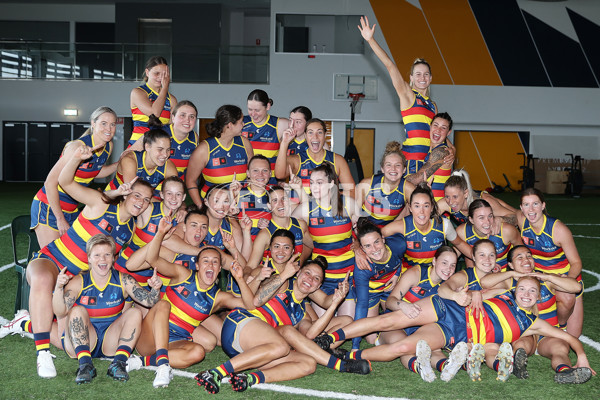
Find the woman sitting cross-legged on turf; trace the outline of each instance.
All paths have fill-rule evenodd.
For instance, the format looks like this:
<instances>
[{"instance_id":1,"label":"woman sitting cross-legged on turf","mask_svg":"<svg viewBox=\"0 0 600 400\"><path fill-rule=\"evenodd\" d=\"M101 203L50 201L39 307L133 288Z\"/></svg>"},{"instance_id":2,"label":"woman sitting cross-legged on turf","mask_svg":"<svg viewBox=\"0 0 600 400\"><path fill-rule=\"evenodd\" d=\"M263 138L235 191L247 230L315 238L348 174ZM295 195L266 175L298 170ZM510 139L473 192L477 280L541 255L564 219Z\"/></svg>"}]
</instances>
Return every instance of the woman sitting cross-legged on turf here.
<instances>
[{"instance_id":1,"label":"woman sitting cross-legged on turf","mask_svg":"<svg viewBox=\"0 0 600 400\"><path fill-rule=\"evenodd\" d=\"M212 314L222 308L248 307L253 308L253 294L243 279L243 270L237 261L233 261L230 269L240 288L242 294L241 299L219 289L216 283L221 267L221 253L210 246L200 249L194 271L181 265L162 259L159 255L162 240L171 228L170 222L163 217L159 224L156 236L146 247L146 260L161 274L171 279L162 300L150 310L143 322L141 335L136 348L143 358L130 358L128 365L129 370L137 369L144 365L158 365L153 387L166 387L172 379L171 366L178 368L186 368L204 359L206 349L200 344L192 341L192 334L197 327ZM233 240L229 235L225 239Z\"/></svg>"},{"instance_id":2,"label":"woman sitting cross-legged on turf","mask_svg":"<svg viewBox=\"0 0 600 400\"><path fill-rule=\"evenodd\" d=\"M406 251L403 264L403 271L413 266L418 265L428 267L431 263L436 250L445 244L446 239L450 242L462 253L471 258L471 247L458 237L454 228L448 219L438 216L437 205L434 200L431 190L425 183L420 183L411 194L409 206L411 214L403 219L397 220L383 227L382 232L385 237L400 233L406 238Z\"/></svg>"},{"instance_id":3,"label":"woman sitting cross-legged on turf","mask_svg":"<svg viewBox=\"0 0 600 400\"><path fill-rule=\"evenodd\" d=\"M386 300L398 281L402 265L402 260L407 246L403 236L396 234L383 239L379 228L365 217L361 217L357 223L357 239L368 260L368 269L355 268L353 278L354 289L356 295L355 320L379 315L379 306L385 308ZM352 339L352 348L357 351L360 347L361 337ZM369 343L374 344L377 338L375 334L366 337Z\"/></svg>"},{"instance_id":4,"label":"woman sitting cross-legged on turf","mask_svg":"<svg viewBox=\"0 0 600 400\"><path fill-rule=\"evenodd\" d=\"M486 276L481 282L483 287L501 287L507 290L513 290L518 278L525 275L533 276L539 279L541 284L540 297L537 302L538 316L554 326L558 327L558 322L556 310L556 291L562 291L570 293L578 293L582 286L576 279L564 276L534 272L534 261L530 250L523 245L519 245L510 250L508 254L508 265L510 269L506 272ZM550 359L552 367L556 372L555 381L559 383L583 383L590 379L592 375L591 370L587 368L573 368L569 356L570 348L568 343L561 339L550 337L525 337L513 342L515 364L513 372L519 379L526 379L529 375L526 368L528 355L538 354Z\"/></svg>"},{"instance_id":5,"label":"woman sitting cross-legged on turf","mask_svg":"<svg viewBox=\"0 0 600 400\"><path fill-rule=\"evenodd\" d=\"M421 311L420 307L414 304L419 300L436 294L441 284L450 278L455 272L457 260L457 256L454 250L448 246L442 246L436 252L432 261L432 266L428 267L417 265L404 272L385 303L386 312L401 310L406 315L416 317ZM459 343L454 347L448 359L440 350L434 351L431 356L431 366L441 372L440 378L445 381L449 381L464 363L469 352L465 343ZM435 379L435 375L429 366L422 366L424 355L417 350L417 354L404 355L399 358L402 364L409 370L420 374L424 380L430 382ZM416 332L419 327L415 326L398 330L381 332L378 338L378 345L389 344L397 342Z\"/></svg>"},{"instance_id":6,"label":"woman sitting cross-legged on turf","mask_svg":"<svg viewBox=\"0 0 600 400\"><path fill-rule=\"evenodd\" d=\"M364 361L343 361L318 348L309 338L313 338L328 327L337 307L344 299L348 290L348 275L339 285L332 295L328 296L318 289L323 281L327 261L322 257L307 261L298 272L297 254L287 260L282 271L263 282L254 299L255 310L236 309L229 314L224 323L221 340L223 349L231 359L219 367L199 373L195 378L209 393L218 393L222 379L227 375L231 375L230 380L235 391L243 391L248 387L261 382L271 382L295 379L314 373L317 363L344 372L352 372L365 374L370 372L370 365ZM306 303L309 297L327 310L319 319L311 317L311 311ZM292 341L295 351L290 351L290 341L299 337L317 350L309 350ZM238 373L252 368L262 368L252 373Z\"/></svg>"},{"instance_id":7,"label":"woman sitting cross-legged on turf","mask_svg":"<svg viewBox=\"0 0 600 400\"><path fill-rule=\"evenodd\" d=\"M129 243L133 234L135 220L150 204L153 189L147 182L137 181L132 184L125 184L115 193L124 195L111 200L105 194L81 185L74 180L75 173L82 160L87 160L94 150L86 146L82 146L75 150L59 175L59 183L75 200L86 205L81 213L64 235L47 245L34 255L27 269L27 279L31 287L29 302L29 311L31 315L31 326L38 355L37 365L39 377L49 378L57 376L49 349L50 340L60 349L61 345L57 337L52 338L50 334L52 326L53 313L49 306L52 300L52 294L59 272L65 268L68 275L76 275L89 269L85 243L94 235L100 233L109 235L115 239L117 251Z\"/></svg>"},{"instance_id":8,"label":"woman sitting cross-legged on turf","mask_svg":"<svg viewBox=\"0 0 600 400\"><path fill-rule=\"evenodd\" d=\"M86 249L90 271L73 277L66 273L66 266L58 276L52 300L52 308L58 319L66 316L66 329L62 338L65 351L72 358L78 358L79 367L75 381L79 384L88 383L96 376L96 370L92 363L92 358L115 356L106 374L116 380L127 381L129 377L126 368L126 363L139 336L142 319L141 310L131 307L124 311L125 301L128 296L145 307L151 307L158 302L162 283L156 274L147 281L152 291L145 290L130 276L113 269L116 246L112 237L98 233L87 242Z\"/></svg>"}]
</instances>

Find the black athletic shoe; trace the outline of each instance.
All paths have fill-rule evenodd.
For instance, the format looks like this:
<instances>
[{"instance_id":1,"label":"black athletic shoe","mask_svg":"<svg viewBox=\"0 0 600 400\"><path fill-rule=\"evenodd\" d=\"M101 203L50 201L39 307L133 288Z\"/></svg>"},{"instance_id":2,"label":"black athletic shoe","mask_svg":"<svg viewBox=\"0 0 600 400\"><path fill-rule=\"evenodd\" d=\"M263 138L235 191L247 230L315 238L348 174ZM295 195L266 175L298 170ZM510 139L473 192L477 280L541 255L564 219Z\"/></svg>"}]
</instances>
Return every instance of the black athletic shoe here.
<instances>
[{"instance_id":1,"label":"black athletic shoe","mask_svg":"<svg viewBox=\"0 0 600 400\"><path fill-rule=\"evenodd\" d=\"M127 381L129 378L126 368L127 368L127 363L123 361L115 360L109 365L107 372L107 376L111 377L115 380L122 381Z\"/></svg>"},{"instance_id":2,"label":"black athletic shoe","mask_svg":"<svg viewBox=\"0 0 600 400\"><path fill-rule=\"evenodd\" d=\"M256 383L254 376L247 373L241 373L237 374L235 373L230 375L230 383L234 391L238 392L242 392Z\"/></svg>"},{"instance_id":3,"label":"black athletic shoe","mask_svg":"<svg viewBox=\"0 0 600 400\"><path fill-rule=\"evenodd\" d=\"M556 373L554 379L556 383L563 384L581 384L586 382L592 378L592 372L589 368L581 367L579 368L570 368Z\"/></svg>"},{"instance_id":4,"label":"black athletic shoe","mask_svg":"<svg viewBox=\"0 0 600 400\"><path fill-rule=\"evenodd\" d=\"M370 361L362 359L363 360L345 360L345 369L340 369L340 372L352 373L365 375L370 373L372 369Z\"/></svg>"},{"instance_id":5,"label":"black athletic shoe","mask_svg":"<svg viewBox=\"0 0 600 400\"><path fill-rule=\"evenodd\" d=\"M333 349L330 348L326 349L327 352L335 357L343 360L347 359L347 358L350 353L349 351L341 348L337 348Z\"/></svg>"},{"instance_id":6,"label":"black athletic shoe","mask_svg":"<svg viewBox=\"0 0 600 400\"><path fill-rule=\"evenodd\" d=\"M321 349L325 350L328 350L333 342L333 338L330 336L326 334L318 336L313 340Z\"/></svg>"},{"instance_id":7,"label":"black athletic shoe","mask_svg":"<svg viewBox=\"0 0 600 400\"><path fill-rule=\"evenodd\" d=\"M80 365L76 373L76 377L75 382L78 384L90 383L95 376L96 378L96 370L92 363L86 363L81 365Z\"/></svg>"},{"instance_id":8,"label":"black athletic shoe","mask_svg":"<svg viewBox=\"0 0 600 400\"><path fill-rule=\"evenodd\" d=\"M195 379L200 387L201 385L208 393L215 394L219 392L221 381L217 374L209 370L206 370L196 375Z\"/></svg>"},{"instance_id":9,"label":"black athletic shoe","mask_svg":"<svg viewBox=\"0 0 600 400\"><path fill-rule=\"evenodd\" d=\"M522 379L528 379L529 375L527 370L528 358L526 351L522 348L520 348L515 351L514 356L513 373L517 378Z\"/></svg>"}]
</instances>

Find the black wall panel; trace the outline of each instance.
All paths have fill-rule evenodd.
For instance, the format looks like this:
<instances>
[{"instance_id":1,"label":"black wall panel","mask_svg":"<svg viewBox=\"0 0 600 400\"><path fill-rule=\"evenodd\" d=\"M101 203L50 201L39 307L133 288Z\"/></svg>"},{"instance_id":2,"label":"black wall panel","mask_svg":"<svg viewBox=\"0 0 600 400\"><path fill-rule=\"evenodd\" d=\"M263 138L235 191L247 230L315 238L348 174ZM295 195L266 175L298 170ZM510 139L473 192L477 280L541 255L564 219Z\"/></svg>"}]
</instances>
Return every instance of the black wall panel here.
<instances>
[{"instance_id":1,"label":"black wall panel","mask_svg":"<svg viewBox=\"0 0 600 400\"><path fill-rule=\"evenodd\" d=\"M567 11L577 34L580 43L587 59L596 78L596 82L600 82L600 47L598 43L600 36L600 27L596 24L567 8Z\"/></svg>"},{"instance_id":2,"label":"black wall panel","mask_svg":"<svg viewBox=\"0 0 600 400\"><path fill-rule=\"evenodd\" d=\"M596 82L579 43L563 34L525 11L522 11L527 23L552 84L555 87L597 87Z\"/></svg>"},{"instance_id":3,"label":"black wall panel","mask_svg":"<svg viewBox=\"0 0 600 400\"><path fill-rule=\"evenodd\" d=\"M469 0L472 9L504 86L550 86L550 82L545 72L516 0Z\"/></svg>"},{"instance_id":4,"label":"black wall panel","mask_svg":"<svg viewBox=\"0 0 600 400\"><path fill-rule=\"evenodd\" d=\"M3 178L7 181L26 181L26 159L25 155L26 151L26 123L11 123L5 122L2 127L3 135Z\"/></svg>"}]
</instances>

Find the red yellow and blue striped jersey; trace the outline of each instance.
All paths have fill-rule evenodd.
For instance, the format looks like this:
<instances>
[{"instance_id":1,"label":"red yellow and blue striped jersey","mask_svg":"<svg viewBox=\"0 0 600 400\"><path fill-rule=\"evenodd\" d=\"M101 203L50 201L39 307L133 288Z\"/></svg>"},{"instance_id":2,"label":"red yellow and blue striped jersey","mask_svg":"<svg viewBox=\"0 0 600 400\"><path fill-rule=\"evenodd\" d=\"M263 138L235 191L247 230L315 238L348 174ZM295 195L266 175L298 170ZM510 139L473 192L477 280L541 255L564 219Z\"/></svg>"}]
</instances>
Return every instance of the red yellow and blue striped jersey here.
<instances>
[{"instance_id":1,"label":"red yellow and blue striped jersey","mask_svg":"<svg viewBox=\"0 0 600 400\"><path fill-rule=\"evenodd\" d=\"M133 129L132 134L129 140L129 146L136 142L145 132L149 131L148 120L149 122L149 116L144 114L137 106L131 108L133 123ZM171 116L171 94L168 93L162 110L159 116L160 122L164 125L169 124ZM158 97L160 95L146 84L139 86L146 94L149 100L153 103Z\"/></svg>"},{"instance_id":2,"label":"red yellow and blue striped jersey","mask_svg":"<svg viewBox=\"0 0 600 400\"><path fill-rule=\"evenodd\" d=\"M267 206L269 202L269 195L266 190L260 195L254 192L250 186L251 185L247 185L241 189L238 202L238 207L240 211L237 218L242 218L242 208L244 208L246 215L252 220L251 237L253 242L260 231L258 227L258 221L262 218L271 221L271 213Z\"/></svg>"},{"instance_id":3,"label":"red yellow and blue striped jersey","mask_svg":"<svg viewBox=\"0 0 600 400\"><path fill-rule=\"evenodd\" d=\"M302 228L298 220L293 217L289 217L289 222L287 226L280 226L275 223L272 219L266 229L267 229L269 233L271 238L275 232L279 229L285 229L289 231L293 234L295 239L294 244L294 254L298 253L301 254L303 250L303 242L304 236ZM270 250L268 249L264 252L263 261L268 254L270 257Z\"/></svg>"},{"instance_id":4,"label":"red yellow and blue striped jersey","mask_svg":"<svg viewBox=\"0 0 600 400\"><path fill-rule=\"evenodd\" d=\"M173 125L171 124L164 127L164 128L170 136L171 140L171 147L169 159L173 162L178 172L178 176L183 179L185 179L185 173L187 169L190 157L198 145L198 136L192 129L188 134L188 136L181 141L177 139L173 130Z\"/></svg>"},{"instance_id":5,"label":"red yellow and blue striped jersey","mask_svg":"<svg viewBox=\"0 0 600 400\"><path fill-rule=\"evenodd\" d=\"M128 296L123 287L119 271L112 269L109 279L104 287L99 287L94 280L91 272L81 273L82 285L74 305L85 307L93 325L100 324L107 326L116 320L121 314L125 304L125 301Z\"/></svg>"},{"instance_id":6,"label":"red yellow and blue striped jersey","mask_svg":"<svg viewBox=\"0 0 600 400\"><path fill-rule=\"evenodd\" d=\"M149 207L153 207L149 219L144 226L140 228L136 223L134 234L132 239L128 246L123 248L116 261L114 267L121 272L128 274L134 277L138 283L145 284L153 273L152 269L148 269L139 271L129 271L126 267L126 263L133 253L148 244L154 237L157 231L158 225L161 219L166 216L163 202L152 202ZM174 226L178 225L175 219L172 222Z\"/></svg>"},{"instance_id":7,"label":"red yellow and blue striped jersey","mask_svg":"<svg viewBox=\"0 0 600 400\"><path fill-rule=\"evenodd\" d=\"M353 271L354 267L354 252L352 249L352 222L347 213L344 206L345 215L338 217L334 217L331 206L327 209L320 206L316 200L310 202L308 230L313 240L314 245L313 254L314 257L321 255L327 259L328 263L328 267L325 275L325 279L343 279L348 271ZM341 196L341 201L344 202L344 196Z\"/></svg>"},{"instance_id":8,"label":"red yellow and blue striped jersey","mask_svg":"<svg viewBox=\"0 0 600 400\"><path fill-rule=\"evenodd\" d=\"M482 239L488 239L493 242L496 250L496 262L502 269L502 271L505 271L507 267L507 255L508 251L512 248L512 244L508 240L508 244L503 236L503 225L501 228L499 235L493 235L480 237L475 231L472 224L469 222L464 225L464 234L466 243L473 247L475 243Z\"/></svg>"},{"instance_id":9,"label":"red yellow and blue striped jersey","mask_svg":"<svg viewBox=\"0 0 600 400\"><path fill-rule=\"evenodd\" d=\"M218 138L211 137L205 140L209 148L209 154L208 161L202 172L205 182L201 193L204 198L209 188L215 185L232 183L235 173L237 181L241 182L245 180L247 175L247 165L249 161L242 137L237 135L233 140L229 148L225 148L220 142Z\"/></svg>"},{"instance_id":10,"label":"red yellow and blue striped jersey","mask_svg":"<svg viewBox=\"0 0 600 400\"><path fill-rule=\"evenodd\" d=\"M308 145L306 139L306 138L300 141L298 141L296 137L288 146L288 150L287 154L289 155L293 155L308 151Z\"/></svg>"},{"instance_id":11,"label":"red yellow and blue striped jersey","mask_svg":"<svg viewBox=\"0 0 600 400\"><path fill-rule=\"evenodd\" d=\"M280 141L277 132L277 126L279 118L275 116L267 115L265 122L260 126L255 124L250 116L244 116L243 120L244 126L243 125L242 135L250 141L255 155L259 154L265 156L270 161L271 174L270 185L277 184L277 181L274 175L275 164L280 146Z\"/></svg>"},{"instance_id":12,"label":"red yellow and blue striped jersey","mask_svg":"<svg viewBox=\"0 0 600 400\"><path fill-rule=\"evenodd\" d=\"M440 285L443 281L436 284L432 283L431 274L433 272L434 266L433 265L429 267L421 266L417 266L414 268L420 268L420 276L419 281L416 285L411 287L403 297L403 301L410 303L414 303L424 298L428 297L437 293Z\"/></svg>"},{"instance_id":13,"label":"red yellow and blue striped jersey","mask_svg":"<svg viewBox=\"0 0 600 400\"><path fill-rule=\"evenodd\" d=\"M382 186L385 178L383 174L376 174L371 179L371 184L368 192L365 198L362 209L368 213L368 219L380 228L392 222L401 213L404 208L406 203L405 194L405 186L406 180L402 178L397 187L389 193L385 192Z\"/></svg>"},{"instance_id":14,"label":"red yellow and blue striped jersey","mask_svg":"<svg viewBox=\"0 0 600 400\"><path fill-rule=\"evenodd\" d=\"M470 343L494 343L513 342L520 338L523 333L534 323L537 318L535 315L520 308L516 303L513 296L508 293L505 293L496 297L483 301L484 312L475 317L475 313L470 313L465 310L467 326L467 336Z\"/></svg>"},{"instance_id":15,"label":"red yellow and blue striped jersey","mask_svg":"<svg viewBox=\"0 0 600 400\"><path fill-rule=\"evenodd\" d=\"M415 96L415 100L411 106L405 110L401 110L402 117L406 133L406 138L402 145L402 150L404 155L407 160L424 160L430 146L430 126L436 111L436 105L430 98L422 96L417 90L412 89ZM417 171L406 171L410 174Z\"/></svg>"},{"instance_id":16,"label":"red yellow and blue striped jersey","mask_svg":"<svg viewBox=\"0 0 600 400\"><path fill-rule=\"evenodd\" d=\"M441 199L445 197L444 187L446 182L450 176L452 172L452 168L445 169L447 168L440 167L434 172L433 177L433 181L431 184L431 188L436 202ZM432 149L428 152L424 159L424 164L428 161L433 150L434 150L440 147L448 147L446 143L442 143ZM419 173L419 171L416 172Z\"/></svg>"},{"instance_id":17,"label":"red yellow and blue striped jersey","mask_svg":"<svg viewBox=\"0 0 600 400\"><path fill-rule=\"evenodd\" d=\"M276 294L264 305L254 310L248 310L249 313L259 318L273 327L288 325L295 326L303 319L306 314L306 298L302 300L297 300L294 295L293 290L293 283L297 278L288 279L288 285L285 291Z\"/></svg>"},{"instance_id":18,"label":"red yellow and blue striped jersey","mask_svg":"<svg viewBox=\"0 0 600 400\"><path fill-rule=\"evenodd\" d=\"M220 230L218 229L214 233L209 226L207 233L203 242L204 245L209 246L213 246L223 250L225 249L222 236ZM232 234L233 233L233 229L230 222L227 218L222 219L220 227L224 232Z\"/></svg>"},{"instance_id":19,"label":"red yellow and blue striped jersey","mask_svg":"<svg viewBox=\"0 0 600 400\"><path fill-rule=\"evenodd\" d=\"M333 167L336 172L335 157L335 153L328 150L324 149L325 154L321 160L319 161L314 160L307 151L305 152L298 153L300 158L300 165L296 175L301 178L303 187L308 194L310 194L310 176L314 168L321 165L325 162L330 163Z\"/></svg>"},{"instance_id":20,"label":"red yellow and blue striped jersey","mask_svg":"<svg viewBox=\"0 0 600 400\"><path fill-rule=\"evenodd\" d=\"M420 265L426 267L430 266L436 251L445 243L445 235L442 217L438 223L435 219L431 219L431 226L427 232L421 232L414 224L413 216L409 215L404 218L406 244L407 248L404 260L403 271L415 265Z\"/></svg>"},{"instance_id":21,"label":"red yellow and blue striped jersey","mask_svg":"<svg viewBox=\"0 0 600 400\"><path fill-rule=\"evenodd\" d=\"M525 217L521 230L521 235L524 243L531 251L535 264L535 269L546 273L559 274L567 274L570 269L570 264L562 248L555 243L553 237L553 232L557 219L543 215L543 227L540 233L536 232Z\"/></svg>"},{"instance_id":22,"label":"red yellow and blue striped jersey","mask_svg":"<svg viewBox=\"0 0 600 400\"><path fill-rule=\"evenodd\" d=\"M98 175L100 171L107 161L111 153L112 146L112 142L108 142L103 148L93 153L92 157L82 162L78 167L75 173L74 181L84 186L89 187L94 178ZM60 185L58 185L59 199L61 208L63 212L72 213L77 211L79 203L65 192ZM33 198L49 205L45 186L43 186ZM77 139L76 141L80 141L87 146L93 148L95 145L92 134ZM70 145L76 145L76 142Z\"/></svg>"},{"instance_id":23,"label":"red yellow and blue striped jersey","mask_svg":"<svg viewBox=\"0 0 600 400\"><path fill-rule=\"evenodd\" d=\"M149 183L154 189L153 198L160 200L160 194L162 187L162 183L165 178L166 173L167 163L162 166L157 166L151 174L146 166L145 161L147 155L147 151L134 151L133 153L136 159L137 166L136 175L140 179ZM122 173L117 171L116 175L107 186L104 190L116 190L124 181Z\"/></svg>"},{"instance_id":24,"label":"red yellow and blue striped jersey","mask_svg":"<svg viewBox=\"0 0 600 400\"><path fill-rule=\"evenodd\" d=\"M395 280L400 274L402 264L402 260L406 249L406 243L404 237L400 234L395 234L385 238L385 245L390 254L388 258L379 262L369 261L370 270L355 269L353 278L356 290L357 298L360 297L358 292L364 288L368 288L368 292L373 293L379 293L385 291L389 286L393 284Z\"/></svg>"},{"instance_id":25,"label":"red yellow and blue striped jersey","mask_svg":"<svg viewBox=\"0 0 600 400\"><path fill-rule=\"evenodd\" d=\"M133 217L123 222L119 218L120 205L107 205L106 211L99 217L91 220L85 217L83 211L78 217L64 235L49 244L39 251L54 261L59 268L67 267L67 272L72 275L76 275L89 269L86 248L86 244L93 235L100 234L111 236L115 241L117 253L129 243L133 235L135 224L135 220Z\"/></svg>"},{"instance_id":26,"label":"red yellow and blue striped jersey","mask_svg":"<svg viewBox=\"0 0 600 400\"><path fill-rule=\"evenodd\" d=\"M220 290L217 285L213 283L208 289L201 289L198 280L198 276L196 271L190 271L190 273L184 281L170 284L166 289L165 296L162 298L171 304L171 311L169 317L169 323L184 330L191 335L195 328L199 326L201 322L208 318L211 314L213 310L215 300Z\"/></svg>"}]
</instances>

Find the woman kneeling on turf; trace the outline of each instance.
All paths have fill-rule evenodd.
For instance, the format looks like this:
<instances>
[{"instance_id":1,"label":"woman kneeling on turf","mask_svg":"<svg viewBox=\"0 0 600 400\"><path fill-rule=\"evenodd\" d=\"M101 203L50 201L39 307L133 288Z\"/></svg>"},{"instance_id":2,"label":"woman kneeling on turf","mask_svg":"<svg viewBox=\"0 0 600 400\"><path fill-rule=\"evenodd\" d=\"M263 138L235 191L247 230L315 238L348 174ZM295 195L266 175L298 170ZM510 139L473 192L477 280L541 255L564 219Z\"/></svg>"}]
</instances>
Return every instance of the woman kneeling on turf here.
<instances>
[{"instance_id":1,"label":"woman kneeling on turf","mask_svg":"<svg viewBox=\"0 0 600 400\"><path fill-rule=\"evenodd\" d=\"M66 267L62 269L58 276L52 300L53 311L59 319L66 316L67 328L62 338L64 349L71 358L77 357L79 364L75 383L89 383L97 374L92 362L92 357L115 357L108 368L107 375L116 380L127 381L129 377L126 368L126 363L139 336L142 319L142 314L138 308L129 308L124 312L125 300L129 296L145 307L151 307L158 301L162 281L155 275L147 281L152 291L145 290L130 276L116 271L112 267L116 250L115 242L110 236L99 234L94 236L88 241L86 249L90 271L73 277L66 273Z\"/></svg>"}]
</instances>

